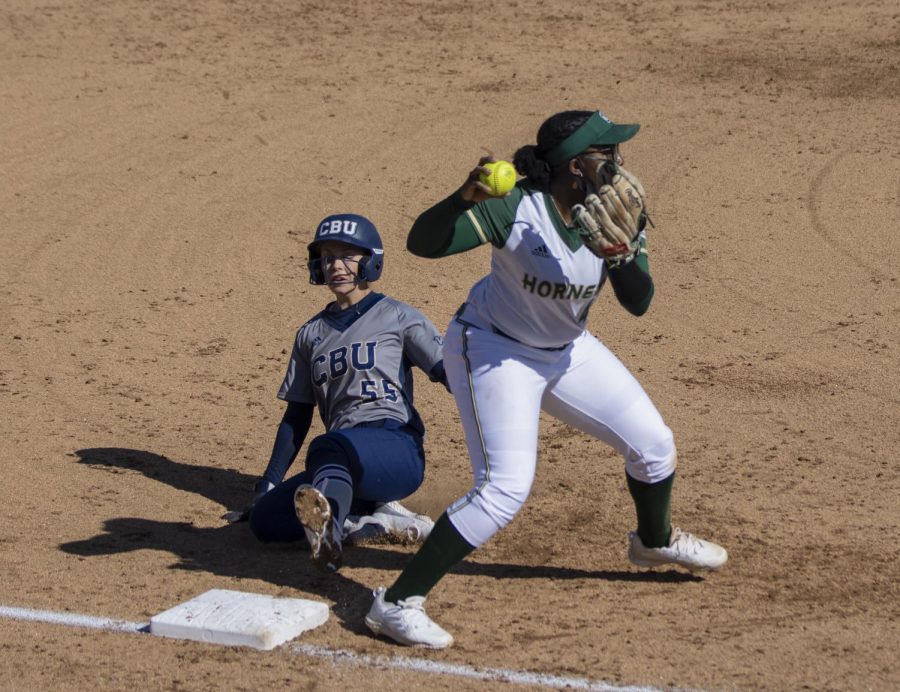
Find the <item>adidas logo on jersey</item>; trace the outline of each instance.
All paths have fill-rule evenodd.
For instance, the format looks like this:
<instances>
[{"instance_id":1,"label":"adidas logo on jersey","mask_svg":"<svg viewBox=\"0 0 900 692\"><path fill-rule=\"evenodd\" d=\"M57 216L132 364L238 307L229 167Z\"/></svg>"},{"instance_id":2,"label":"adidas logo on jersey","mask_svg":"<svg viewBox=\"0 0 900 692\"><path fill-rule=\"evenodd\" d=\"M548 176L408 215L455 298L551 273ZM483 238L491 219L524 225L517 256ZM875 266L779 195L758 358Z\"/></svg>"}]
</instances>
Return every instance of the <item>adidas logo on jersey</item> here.
<instances>
[{"instance_id":1,"label":"adidas logo on jersey","mask_svg":"<svg viewBox=\"0 0 900 692\"><path fill-rule=\"evenodd\" d=\"M549 258L550 254L549 250L546 245L545 243L530 251L533 256L544 258Z\"/></svg>"}]
</instances>

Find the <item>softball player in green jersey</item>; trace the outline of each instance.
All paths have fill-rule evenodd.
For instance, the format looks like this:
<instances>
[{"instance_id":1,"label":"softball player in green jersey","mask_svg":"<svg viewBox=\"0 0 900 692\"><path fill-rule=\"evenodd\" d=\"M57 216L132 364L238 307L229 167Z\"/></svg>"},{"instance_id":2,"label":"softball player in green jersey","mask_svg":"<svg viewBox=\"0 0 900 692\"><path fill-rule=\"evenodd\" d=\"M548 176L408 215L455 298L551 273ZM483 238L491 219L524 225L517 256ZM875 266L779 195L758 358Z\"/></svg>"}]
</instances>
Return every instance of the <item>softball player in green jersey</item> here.
<instances>
[{"instance_id":1,"label":"softball player in green jersey","mask_svg":"<svg viewBox=\"0 0 900 692\"><path fill-rule=\"evenodd\" d=\"M522 179L505 198L492 197L480 178L489 159L481 159L460 189L420 215L409 232L408 249L420 257L439 258L490 244L492 248L491 273L476 283L449 325L444 341L444 362L448 382L460 412L474 476L473 488L447 508L418 552L390 588L378 588L366 621L371 630L403 644L444 649L454 638L424 613L425 596L447 571L511 521L527 499L535 474L540 410L616 448L624 458L627 483L636 508L637 528L629 536L629 560L644 568L674 563L692 570L718 569L728 560L724 548L671 526L669 508L676 461L674 437L642 387L626 368L585 326L588 311L608 280L620 304L634 316L647 311L653 294L643 228L633 253L623 261L605 262L583 245L572 210L601 185L596 172L606 160L624 164L619 146L637 133L639 125L617 125L597 111L565 111L548 118L538 130L537 144L521 147L512 160Z\"/></svg>"}]
</instances>

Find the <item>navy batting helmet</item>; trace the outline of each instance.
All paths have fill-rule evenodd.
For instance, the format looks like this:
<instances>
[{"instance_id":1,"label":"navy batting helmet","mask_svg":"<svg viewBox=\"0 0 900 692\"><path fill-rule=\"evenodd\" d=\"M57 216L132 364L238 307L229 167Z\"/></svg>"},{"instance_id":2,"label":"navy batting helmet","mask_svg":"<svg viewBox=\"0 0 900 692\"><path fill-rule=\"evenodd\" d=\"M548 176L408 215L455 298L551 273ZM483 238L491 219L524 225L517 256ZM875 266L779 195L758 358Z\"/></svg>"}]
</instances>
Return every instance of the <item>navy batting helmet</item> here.
<instances>
[{"instance_id":1,"label":"navy batting helmet","mask_svg":"<svg viewBox=\"0 0 900 692\"><path fill-rule=\"evenodd\" d=\"M308 246L308 266L310 273L310 283L319 285L326 284L326 279L322 265L320 245L330 241L345 243L362 250L368 255L359 262L358 280L369 282L377 280L381 275L384 264L384 253L382 241L374 224L363 216L352 214L337 214L326 217L319 223L314 239Z\"/></svg>"}]
</instances>

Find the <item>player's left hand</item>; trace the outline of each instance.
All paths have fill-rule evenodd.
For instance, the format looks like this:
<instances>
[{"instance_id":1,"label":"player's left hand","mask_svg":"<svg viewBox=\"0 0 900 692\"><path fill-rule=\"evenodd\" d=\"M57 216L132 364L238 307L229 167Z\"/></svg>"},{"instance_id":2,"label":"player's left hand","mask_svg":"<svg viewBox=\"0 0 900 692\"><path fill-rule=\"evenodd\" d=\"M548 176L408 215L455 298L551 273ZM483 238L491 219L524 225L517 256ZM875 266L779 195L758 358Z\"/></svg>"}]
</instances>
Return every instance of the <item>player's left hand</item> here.
<instances>
[{"instance_id":1,"label":"player's left hand","mask_svg":"<svg viewBox=\"0 0 900 692\"><path fill-rule=\"evenodd\" d=\"M646 211L646 194L639 180L634 175L609 160L598 167L596 177L599 188L596 194L590 194L585 198L584 205L575 205L572 210L573 216L584 243L593 253L613 266L630 261L639 249L639 235L646 225L648 218Z\"/></svg>"}]
</instances>

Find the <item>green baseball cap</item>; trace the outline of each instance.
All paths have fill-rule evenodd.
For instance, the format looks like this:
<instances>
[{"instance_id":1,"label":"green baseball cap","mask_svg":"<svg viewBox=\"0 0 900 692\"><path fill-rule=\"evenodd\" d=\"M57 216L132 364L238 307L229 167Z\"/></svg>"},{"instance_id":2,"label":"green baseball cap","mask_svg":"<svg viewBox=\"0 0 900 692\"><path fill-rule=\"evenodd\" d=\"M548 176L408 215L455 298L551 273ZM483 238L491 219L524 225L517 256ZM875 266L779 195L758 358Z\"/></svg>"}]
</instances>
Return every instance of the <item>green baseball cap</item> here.
<instances>
[{"instance_id":1,"label":"green baseball cap","mask_svg":"<svg viewBox=\"0 0 900 692\"><path fill-rule=\"evenodd\" d=\"M552 166L558 165L574 157L595 145L612 145L624 142L632 138L640 128L640 124L616 124L601 112L597 111L589 117L587 121L559 144L547 153L545 160Z\"/></svg>"}]
</instances>

